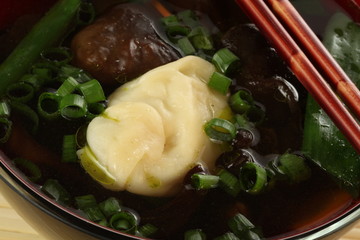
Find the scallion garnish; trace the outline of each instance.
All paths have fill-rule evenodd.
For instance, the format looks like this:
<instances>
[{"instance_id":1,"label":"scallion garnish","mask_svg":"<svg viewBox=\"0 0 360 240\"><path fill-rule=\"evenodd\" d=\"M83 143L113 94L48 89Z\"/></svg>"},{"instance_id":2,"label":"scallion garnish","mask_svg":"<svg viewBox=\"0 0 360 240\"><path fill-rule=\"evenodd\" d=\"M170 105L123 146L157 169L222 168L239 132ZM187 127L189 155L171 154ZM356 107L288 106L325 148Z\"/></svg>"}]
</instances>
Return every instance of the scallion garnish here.
<instances>
[{"instance_id":1,"label":"scallion garnish","mask_svg":"<svg viewBox=\"0 0 360 240\"><path fill-rule=\"evenodd\" d=\"M122 208L118 199L114 197L110 197L104 201L100 203L99 202L99 207L106 217L109 217L121 211L122 209Z\"/></svg>"},{"instance_id":2,"label":"scallion garnish","mask_svg":"<svg viewBox=\"0 0 360 240\"><path fill-rule=\"evenodd\" d=\"M75 197L75 202L78 208L79 209L83 210L87 208L97 206L97 202L94 196L95 195L89 194L87 195L79 196Z\"/></svg>"},{"instance_id":3,"label":"scallion garnish","mask_svg":"<svg viewBox=\"0 0 360 240\"><path fill-rule=\"evenodd\" d=\"M220 178L218 177L220 176L195 173L191 177L192 185L195 189L199 190L204 189L208 189L215 188L218 186L219 180Z\"/></svg>"},{"instance_id":4,"label":"scallion garnish","mask_svg":"<svg viewBox=\"0 0 360 240\"><path fill-rule=\"evenodd\" d=\"M3 100L1 101L0 102L0 117L9 117L11 112L9 104L7 100Z\"/></svg>"},{"instance_id":5,"label":"scallion garnish","mask_svg":"<svg viewBox=\"0 0 360 240\"><path fill-rule=\"evenodd\" d=\"M166 33L169 38L172 42L176 42L179 39L187 36L191 31L192 30L188 27L181 24L176 24L178 25L173 24L175 25L171 25L167 26Z\"/></svg>"},{"instance_id":6,"label":"scallion garnish","mask_svg":"<svg viewBox=\"0 0 360 240\"><path fill-rule=\"evenodd\" d=\"M294 154L286 153L282 155L281 155L279 159L279 164L278 168L290 179L290 181L297 183L305 180L309 178L311 174L311 170L307 165L304 158Z\"/></svg>"},{"instance_id":7,"label":"scallion garnish","mask_svg":"<svg viewBox=\"0 0 360 240\"><path fill-rule=\"evenodd\" d=\"M194 54L196 51L189 39L187 37L184 37L180 38L177 42L178 46L182 52L185 56L188 55Z\"/></svg>"},{"instance_id":8,"label":"scallion garnish","mask_svg":"<svg viewBox=\"0 0 360 240\"><path fill-rule=\"evenodd\" d=\"M206 240L206 236L204 232L200 229L193 229L186 231L184 235L184 240Z\"/></svg>"},{"instance_id":9,"label":"scallion garnish","mask_svg":"<svg viewBox=\"0 0 360 240\"><path fill-rule=\"evenodd\" d=\"M37 182L42 176L42 174L40 168L35 164L29 160L28 159L20 158L16 158L12 161L14 161L15 166L21 170L26 175L28 179L34 182Z\"/></svg>"},{"instance_id":10,"label":"scallion garnish","mask_svg":"<svg viewBox=\"0 0 360 240\"><path fill-rule=\"evenodd\" d=\"M65 79L69 77L73 77L74 78L80 83L83 83L92 80L92 78L81 69L75 67L70 65L65 65L61 67L58 74L59 78Z\"/></svg>"},{"instance_id":11,"label":"scallion garnish","mask_svg":"<svg viewBox=\"0 0 360 240\"><path fill-rule=\"evenodd\" d=\"M214 239L215 240L246 240L244 239L239 239L235 234L231 232L228 232Z\"/></svg>"},{"instance_id":12,"label":"scallion garnish","mask_svg":"<svg viewBox=\"0 0 360 240\"><path fill-rule=\"evenodd\" d=\"M242 189L243 190L251 194L257 194L264 190L267 184L267 173L265 169L261 166L255 163L251 162L247 162L240 168L239 179L240 185Z\"/></svg>"},{"instance_id":13,"label":"scallion garnish","mask_svg":"<svg viewBox=\"0 0 360 240\"><path fill-rule=\"evenodd\" d=\"M52 198L58 202L62 204L69 205L71 201L71 197L67 190L57 181L59 180L51 179L47 179L41 188L42 191Z\"/></svg>"},{"instance_id":14,"label":"scallion garnish","mask_svg":"<svg viewBox=\"0 0 360 240\"><path fill-rule=\"evenodd\" d=\"M88 104L88 110L87 119L91 119L90 120L94 118L100 114L105 110L106 106L106 104L102 102L96 102L98 103L94 103Z\"/></svg>"},{"instance_id":15,"label":"scallion garnish","mask_svg":"<svg viewBox=\"0 0 360 240\"><path fill-rule=\"evenodd\" d=\"M239 237L243 235L244 233L255 228L255 226L243 215L239 213L238 213L228 221L228 225L231 230L235 235Z\"/></svg>"},{"instance_id":16,"label":"scallion garnish","mask_svg":"<svg viewBox=\"0 0 360 240\"><path fill-rule=\"evenodd\" d=\"M146 224L139 227L138 231L140 235L140 236L145 237L149 237L155 234L158 230L159 229L155 226L151 224Z\"/></svg>"},{"instance_id":17,"label":"scallion garnish","mask_svg":"<svg viewBox=\"0 0 360 240\"><path fill-rule=\"evenodd\" d=\"M228 76L234 72L238 66L240 61L240 59L233 53L227 48L222 48L215 53L212 60L213 63L217 68L220 71L224 74Z\"/></svg>"},{"instance_id":18,"label":"scallion garnish","mask_svg":"<svg viewBox=\"0 0 360 240\"><path fill-rule=\"evenodd\" d=\"M176 15L170 15L166 17L163 17L161 20L164 25L167 26L179 25L179 21Z\"/></svg>"},{"instance_id":19,"label":"scallion garnish","mask_svg":"<svg viewBox=\"0 0 360 240\"><path fill-rule=\"evenodd\" d=\"M213 118L205 124L204 129L205 133L207 134L209 138L218 141L222 141L226 142L230 141L234 139L236 135L236 129L234 124L227 120L218 118Z\"/></svg>"},{"instance_id":20,"label":"scallion garnish","mask_svg":"<svg viewBox=\"0 0 360 240\"><path fill-rule=\"evenodd\" d=\"M251 95L248 91L244 90L240 90L238 91L230 97L229 102L230 106L233 111L237 113L242 114L246 113L251 107L252 106L254 101Z\"/></svg>"},{"instance_id":21,"label":"scallion garnish","mask_svg":"<svg viewBox=\"0 0 360 240\"><path fill-rule=\"evenodd\" d=\"M60 96L62 96L62 97L67 95L73 93L73 92L79 84L76 79L73 78L73 77L69 77L65 79L62 84L58 89L56 93Z\"/></svg>"},{"instance_id":22,"label":"scallion garnish","mask_svg":"<svg viewBox=\"0 0 360 240\"><path fill-rule=\"evenodd\" d=\"M75 119L80 118L85 116L87 112L87 105L85 100L83 96L76 94L70 94L65 96L60 100L59 108L60 112L60 113L64 118L69 119Z\"/></svg>"},{"instance_id":23,"label":"scallion garnish","mask_svg":"<svg viewBox=\"0 0 360 240\"><path fill-rule=\"evenodd\" d=\"M88 104L93 103L104 101L106 98L104 94L103 90L100 83L97 80L93 79L93 80L83 83L78 86L78 88L81 92L85 99L85 100Z\"/></svg>"},{"instance_id":24,"label":"scallion garnish","mask_svg":"<svg viewBox=\"0 0 360 240\"><path fill-rule=\"evenodd\" d=\"M59 105L60 97L57 95L53 93L49 92L43 92L39 97L37 107L39 115L40 115L46 119L54 119L60 116Z\"/></svg>"},{"instance_id":25,"label":"scallion garnish","mask_svg":"<svg viewBox=\"0 0 360 240\"><path fill-rule=\"evenodd\" d=\"M103 214L100 209L97 205L94 206L85 208L81 210L87 215L88 219L97 223L101 222L103 224L108 225L104 223L104 220L106 220L106 218Z\"/></svg>"},{"instance_id":26,"label":"scallion garnish","mask_svg":"<svg viewBox=\"0 0 360 240\"><path fill-rule=\"evenodd\" d=\"M231 173L228 171L224 169L221 169L218 173L217 175L220 177L219 186L226 192L232 196L235 197L238 195L241 190L241 187L239 182L236 176L235 176Z\"/></svg>"},{"instance_id":27,"label":"scallion garnish","mask_svg":"<svg viewBox=\"0 0 360 240\"><path fill-rule=\"evenodd\" d=\"M25 103L30 101L34 96L35 92L34 88L31 84L24 82L18 82L8 86L7 91L6 93L10 100L12 100Z\"/></svg>"},{"instance_id":28,"label":"scallion garnish","mask_svg":"<svg viewBox=\"0 0 360 240\"><path fill-rule=\"evenodd\" d=\"M34 89L36 93L44 83L44 80L40 78L36 75L32 74L26 74L21 78L20 82L24 82L30 84Z\"/></svg>"},{"instance_id":29,"label":"scallion garnish","mask_svg":"<svg viewBox=\"0 0 360 240\"><path fill-rule=\"evenodd\" d=\"M135 216L131 213L127 211L122 211L112 215L112 217L110 219L110 226L115 229L126 233L135 233L137 225L137 221Z\"/></svg>"},{"instance_id":30,"label":"scallion garnish","mask_svg":"<svg viewBox=\"0 0 360 240\"><path fill-rule=\"evenodd\" d=\"M208 86L214 89L224 95L226 95L230 86L232 82L232 80L224 75L218 72L214 72L210 78L209 83L208 81Z\"/></svg>"},{"instance_id":31,"label":"scallion garnish","mask_svg":"<svg viewBox=\"0 0 360 240\"><path fill-rule=\"evenodd\" d=\"M63 139L62 154L62 161L64 162L71 163L69 162L75 163L73 162L78 162L78 158L76 153L77 149L76 135L74 134L72 135L64 135Z\"/></svg>"},{"instance_id":32,"label":"scallion garnish","mask_svg":"<svg viewBox=\"0 0 360 240\"><path fill-rule=\"evenodd\" d=\"M72 58L70 51L67 49L62 47L59 47L55 48L50 48L42 52L41 55L42 59L58 66L66 64L70 62Z\"/></svg>"}]
</instances>

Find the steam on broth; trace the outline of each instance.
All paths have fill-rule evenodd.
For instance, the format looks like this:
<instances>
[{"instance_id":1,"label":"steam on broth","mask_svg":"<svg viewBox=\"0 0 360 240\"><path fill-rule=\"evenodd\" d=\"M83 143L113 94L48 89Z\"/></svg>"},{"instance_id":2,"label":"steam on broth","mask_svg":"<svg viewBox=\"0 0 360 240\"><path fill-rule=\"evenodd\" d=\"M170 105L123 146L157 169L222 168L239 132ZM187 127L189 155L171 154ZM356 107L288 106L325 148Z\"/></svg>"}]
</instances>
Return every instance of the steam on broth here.
<instances>
[{"instance_id":1,"label":"steam on broth","mask_svg":"<svg viewBox=\"0 0 360 240\"><path fill-rule=\"evenodd\" d=\"M322 223L350 205L354 199L335 182L331 176L305 156L301 151L304 118L307 93L268 42L232 1L160 1L173 15L164 17L149 1L140 2L100 1L94 0L96 15L94 22L77 28L62 43L66 53L44 49L57 60L54 69L41 61L34 62L34 66L25 76L25 85L45 72L46 79L25 104L11 103L11 136L3 145L4 152L12 159L25 159L37 165L42 175L34 180L48 195L55 197L47 187L51 184L61 187L64 198L57 199L60 203L83 211L88 218L100 224L140 236L146 236L143 226L155 228L152 238L183 239L188 230L201 229L197 234L206 234L209 240L226 234L253 235L250 239L269 238L306 230L315 224ZM228 226L229 221L239 221L244 217L252 222L243 232ZM235 60L224 67L216 59L224 51ZM38 118L21 115L20 106L26 105L30 113L42 111ZM73 57L62 65L56 55L66 55L68 50ZM86 92L99 82L102 88L95 88L95 100ZM121 214L128 228L113 219ZM17 89L13 94L16 99L23 99L23 93ZM17 166L29 175L27 167L18 160ZM104 203L119 207L112 212L105 207ZM4 43L11 34L5 33L2 39ZM193 183L207 179L203 186ZM100 214L89 214L89 209ZM76 101L66 102L65 97ZM57 104L63 107L60 113ZM70 140L64 143L64 136ZM63 145L71 146L64 150ZM229 71L223 69L230 65Z\"/></svg>"}]
</instances>

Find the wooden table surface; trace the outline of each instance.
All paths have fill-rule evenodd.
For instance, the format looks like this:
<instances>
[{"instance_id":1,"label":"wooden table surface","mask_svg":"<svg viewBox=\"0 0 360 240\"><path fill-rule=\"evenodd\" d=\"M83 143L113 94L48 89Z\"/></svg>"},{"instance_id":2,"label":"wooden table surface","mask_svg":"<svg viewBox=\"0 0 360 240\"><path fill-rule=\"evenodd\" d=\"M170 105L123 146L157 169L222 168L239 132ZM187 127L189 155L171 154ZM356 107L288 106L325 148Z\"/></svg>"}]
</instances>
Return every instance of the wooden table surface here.
<instances>
[{"instance_id":1,"label":"wooden table surface","mask_svg":"<svg viewBox=\"0 0 360 240\"><path fill-rule=\"evenodd\" d=\"M0 193L0 240L46 240L40 236L23 220L21 218L11 207L8 203ZM360 240L360 222L357 226L341 238L340 240Z\"/></svg>"}]
</instances>

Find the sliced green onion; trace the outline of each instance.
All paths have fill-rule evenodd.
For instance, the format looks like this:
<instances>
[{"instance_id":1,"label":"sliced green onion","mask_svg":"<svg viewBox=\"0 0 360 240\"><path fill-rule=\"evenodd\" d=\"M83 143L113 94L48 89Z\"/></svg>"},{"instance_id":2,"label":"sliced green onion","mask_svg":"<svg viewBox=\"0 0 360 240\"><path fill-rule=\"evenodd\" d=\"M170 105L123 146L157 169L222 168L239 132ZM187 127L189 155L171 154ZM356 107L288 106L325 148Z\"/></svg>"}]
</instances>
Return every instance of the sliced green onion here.
<instances>
[{"instance_id":1,"label":"sliced green onion","mask_svg":"<svg viewBox=\"0 0 360 240\"><path fill-rule=\"evenodd\" d=\"M12 100L21 102L25 103L30 101L34 96L35 92L34 88L31 84L24 82L18 82L11 85L7 88L7 96Z\"/></svg>"},{"instance_id":2,"label":"sliced green onion","mask_svg":"<svg viewBox=\"0 0 360 240\"><path fill-rule=\"evenodd\" d=\"M176 15L170 15L166 17L164 17L161 19L162 23L166 26L178 25L179 23L179 21Z\"/></svg>"},{"instance_id":3,"label":"sliced green onion","mask_svg":"<svg viewBox=\"0 0 360 240\"><path fill-rule=\"evenodd\" d=\"M78 158L76 153L77 149L76 135L64 135L63 139L62 154L62 162L71 163L78 162Z\"/></svg>"},{"instance_id":4,"label":"sliced green onion","mask_svg":"<svg viewBox=\"0 0 360 240\"><path fill-rule=\"evenodd\" d=\"M53 93L47 92L43 92L39 97L37 107L39 115L40 115L46 119L54 119L60 116L59 107L60 97L57 95Z\"/></svg>"},{"instance_id":5,"label":"sliced green onion","mask_svg":"<svg viewBox=\"0 0 360 240\"><path fill-rule=\"evenodd\" d=\"M101 102L96 102L98 103L94 103L88 104L88 111L87 118L91 120L92 119L104 112L105 108L106 108L105 104Z\"/></svg>"},{"instance_id":6,"label":"sliced green onion","mask_svg":"<svg viewBox=\"0 0 360 240\"><path fill-rule=\"evenodd\" d=\"M1 101L0 102L0 117L9 117L11 112L10 106L7 100L3 100Z\"/></svg>"},{"instance_id":7,"label":"sliced green onion","mask_svg":"<svg viewBox=\"0 0 360 240\"><path fill-rule=\"evenodd\" d=\"M211 50L215 49L214 48L212 40L210 35L207 29L201 26L200 26L193 29L192 30L188 35L188 37L193 45L196 49Z\"/></svg>"},{"instance_id":8,"label":"sliced green onion","mask_svg":"<svg viewBox=\"0 0 360 240\"><path fill-rule=\"evenodd\" d=\"M62 65L66 64L70 62L72 58L70 51L66 48L62 47L58 47L56 48L51 48L46 50L41 53L41 57L46 61L50 62L57 65Z\"/></svg>"},{"instance_id":9,"label":"sliced green onion","mask_svg":"<svg viewBox=\"0 0 360 240\"><path fill-rule=\"evenodd\" d=\"M204 232L200 229L193 229L186 231L184 235L184 240L206 240L206 236Z\"/></svg>"},{"instance_id":10,"label":"sliced green onion","mask_svg":"<svg viewBox=\"0 0 360 240\"><path fill-rule=\"evenodd\" d=\"M249 231L245 234L245 238L251 240L261 240L264 238L260 237L260 236L257 232L253 231Z\"/></svg>"},{"instance_id":11,"label":"sliced green onion","mask_svg":"<svg viewBox=\"0 0 360 240\"><path fill-rule=\"evenodd\" d=\"M208 175L196 173L191 176L191 178L192 184L194 188L198 190L203 189L207 189L216 188L218 185L219 180L219 176L212 175Z\"/></svg>"},{"instance_id":12,"label":"sliced green onion","mask_svg":"<svg viewBox=\"0 0 360 240\"><path fill-rule=\"evenodd\" d=\"M251 162L247 162L240 168L239 179L240 184L242 189L243 190L251 194L257 194L264 190L267 184L267 174L266 169L255 163Z\"/></svg>"},{"instance_id":13,"label":"sliced green onion","mask_svg":"<svg viewBox=\"0 0 360 240\"><path fill-rule=\"evenodd\" d=\"M21 78L20 82L24 82L30 84L34 89L36 93L44 83L45 82L36 75L32 74L26 74Z\"/></svg>"},{"instance_id":14,"label":"sliced green onion","mask_svg":"<svg viewBox=\"0 0 360 240\"><path fill-rule=\"evenodd\" d=\"M192 28L199 26L199 21L194 11L190 10L185 10L178 13L177 14L178 19L179 19L186 25Z\"/></svg>"},{"instance_id":15,"label":"sliced green onion","mask_svg":"<svg viewBox=\"0 0 360 240\"><path fill-rule=\"evenodd\" d=\"M122 211L113 215L110 219L110 226L115 229L126 233L135 233L137 225L137 221L135 216L131 213L126 211Z\"/></svg>"},{"instance_id":16,"label":"sliced green onion","mask_svg":"<svg viewBox=\"0 0 360 240\"><path fill-rule=\"evenodd\" d=\"M97 223L101 223L103 225L107 225L107 222L105 222L106 218L103 214L98 206L97 205L95 206L89 207L82 210L87 216L89 220L90 220Z\"/></svg>"},{"instance_id":17,"label":"sliced green onion","mask_svg":"<svg viewBox=\"0 0 360 240\"><path fill-rule=\"evenodd\" d=\"M42 79L40 80L45 83L49 83L53 81L54 79L54 73L52 69L45 67L34 65L31 71L32 74L37 76L38 79Z\"/></svg>"},{"instance_id":18,"label":"sliced green onion","mask_svg":"<svg viewBox=\"0 0 360 240\"><path fill-rule=\"evenodd\" d=\"M207 134L209 138L218 141L223 141L227 142L232 140L235 138L236 134L236 128L234 124L227 120L218 118L213 118L205 124L204 129L205 133Z\"/></svg>"},{"instance_id":19,"label":"sliced green onion","mask_svg":"<svg viewBox=\"0 0 360 240\"><path fill-rule=\"evenodd\" d=\"M58 74L60 78L67 79L65 78L71 77L75 78L79 83L83 83L91 80L92 78L81 69L75 67L70 65L65 65L61 67Z\"/></svg>"},{"instance_id":20,"label":"sliced green onion","mask_svg":"<svg viewBox=\"0 0 360 240\"><path fill-rule=\"evenodd\" d=\"M233 73L239 65L240 59L233 53L228 49L226 48L225 48L218 50L214 55L212 61L215 66L224 74L228 76L229 75Z\"/></svg>"},{"instance_id":21,"label":"sliced green onion","mask_svg":"<svg viewBox=\"0 0 360 240\"><path fill-rule=\"evenodd\" d=\"M140 236L145 237L149 237L155 234L158 230L159 229L155 226L151 224L144 224L146 225L142 225L138 230L138 231L140 234Z\"/></svg>"},{"instance_id":22,"label":"sliced green onion","mask_svg":"<svg viewBox=\"0 0 360 240\"><path fill-rule=\"evenodd\" d=\"M209 83L208 81L208 86L224 95L226 95L230 86L232 82L232 79L229 78L222 74L218 72L214 72L210 78Z\"/></svg>"},{"instance_id":23,"label":"sliced green onion","mask_svg":"<svg viewBox=\"0 0 360 240\"><path fill-rule=\"evenodd\" d=\"M94 21L96 13L95 14L95 9L92 3L87 2L83 1L81 4L79 9L78 10L76 18L77 20L77 24L81 26L90 24Z\"/></svg>"},{"instance_id":24,"label":"sliced green onion","mask_svg":"<svg viewBox=\"0 0 360 240\"><path fill-rule=\"evenodd\" d=\"M247 128L249 125L249 120L244 115L236 114L235 113L235 118L236 126L239 128Z\"/></svg>"},{"instance_id":25,"label":"sliced green onion","mask_svg":"<svg viewBox=\"0 0 360 240\"><path fill-rule=\"evenodd\" d=\"M78 209L83 210L87 208L97 206L97 202L94 196L95 195L89 194L87 195L79 196L75 197L75 202Z\"/></svg>"},{"instance_id":26,"label":"sliced green onion","mask_svg":"<svg viewBox=\"0 0 360 240\"><path fill-rule=\"evenodd\" d=\"M191 31L192 30L188 27L181 24L175 25L176 24L167 26L166 30L166 34L171 41L173 42L177 41L177 40L187 36Z\"/></svg>"},{"instance_id":27,"label":"sliced green onion","mask_svg":"<svg viewBox=\"0 0 360 240\"><path fill-rule=\"evenodd\" d=\"M28 159L20 158L16 158L12 161L14 161L15 166L21 170L27 177L30 181L36 182L41 179L42 175L40 168L35 164L29 160Z\"/></svg>"},{"instance_id":28,"label":"sliced green onion","mask_svg":"<svg viewBox=\"0 0 360 240\"><path fill-rule=\"evenodd\" d=\"M29 106L26 104L20 102L12 101L10 104L12 109L16 112L20 114L27 119L31 121L29 121L31 125L32 126L27 126L32 130L30 131L34 134L37 132L39 124L39 117L37 113Z\"/></svg>"},{"instance_id":29,"label":"sliced green onion","mask_svg":"<svg viewBox=\"0 0 360 240\"><path fill-rule=\"evenodd\" d=\"M232 196L235 197L238 195L241 190L241 187L239 182L236 176L235 176L231 173L228 171L224 169L221 169L218 173L218 175L220 178L219 186L226 192Z\"/></svg>"},{"instance_id":30,"label":"sliced green onion","mask_svg":"<svg viewBox=\"0 0 360 240\"><path fill-rule=\"evenodd\" d=\"M220 236L215 238L214 240L246 240L244 239L239 239L234 233L230 232L226 233Z\"/></svg>"},{"instance_id":31,"label":"sliced green onion","mask_svg":"<svg viewBox=\"0 0 360 240\"><path fill-rule=\"evenodd\" d=\"M75 119L80 118L85 116L87 112L87 105L85 99L81 96L77 94L70 94L65 96L61 99L59 106L60 112L60 113L64 118L69 119Z\"/></svg>"},{"instance_id":32,"label":"sliced green onion","mask_svg":"<svg viewBox=\"0 0 360 240\"><path fill-rule=\"evenodd\" d=\"M288 153L284 153L286 154L281 155L279 159L279 164L278 168L288 176L291 181L297 183L306 180L310 177L311 173L311 169L306 165L305 159L297 155Z\"/></svg>"},{"instance_id":33,"label":"sliced green onion","mask_svg":"<svg viewBox=\"0 0 360 240\"><path fill-rule=\"evenodd\" d=\"M12 126L12 121L10 120L6 117L0 117L0 143L4 143L7 142L11 134Z\"/></svg>"},{"instance_id":34,"label":"sliced green onion","mask_svg":"<svg viewBox=\"0 0 360 240\"><path fill-rule=\"evenodd\" d=\"M121 211L122 209L121 204L120 206L120 202L117 198L113 197L111 197L107 199L99 204L99 206L101 210L107 218Z\"/></svg>"},{"instance_id":35,"label":"sliced green onion","mask_svg":"<svg viewBox=\"0 0 360 240\"><path fill-rule=\"evenodd\" d=\"M182 52L185 56L193 54L196 52L195 48L193 46L190 41L187 37L182 37L184 38L180 38L177 42L178 46Z\"/></svg>"},{"instance_id":36,"label":"sliced green onion","mask_svg":"<svg viewBox=\"0 0 360 240\"><path fill-rule=\"evenodd\" d=\"M228 225L231 230L236 236L240 237L246 232L250 230L255 228L255 226L243 215L239 213L238 213L228 221Z\"/></svg>"},{"instance_id":37,"label":"sliced green onion","mask_svg":"<svg viewBox=\"0 0 360 240\"><path fill-rule=\"evenodd\" d=\"M42 191L52 198L58 202L62 204L69 205L71 201L71 197L67 190L57 181L59 180L51 179L47 179L41 188Z\"/></svg>"},{"instance_id":38,"label":"sliced green onion","mask_svg":"<svg viewBox=\"0 0 360 240\"><path fill-rule=\"evenodd\" d=\"M100 83L97 80L93 79L93 80L83 83L78 86L78 88L81 92L85 99L85 100L88 104L93 103L100 102L106 100L106 98Z\"/></svg>"},{"instance_id":39,"label":"sliced green onion","mask_svg":"<svg viewBox=\"0 0 360 240\"><path fill-rule=\"evenodd\" d=\"M248 91L244 90L240 90L238 91L230 97L229 102L231 109L237 113L242 114L246 113L251 107L254 101L251 95Z\"/></svg>"},{"instance_id":40,"label":"sliced green onion","mask_svg":"<svg viewBox=\"0 0 360 240\"><path fill-rule=\"evenodd\" d=\"M60 96L64 96L72 93L76 88L79 84L73 77L67 77L59 88L56 93Z\"/></svg>"},{"instance_id":41,"label":"sliced green onion","mask_svg":"<svg viewBox=\"0 0 360 240\"><path fill-rule=\"evenodd\" d=\"M191 37L190 40L193 45L196 49L210 50L214 49L213 42L212 44L212 39L210 37L203 35L198 35Z\"/></svg>"}]
</instances>

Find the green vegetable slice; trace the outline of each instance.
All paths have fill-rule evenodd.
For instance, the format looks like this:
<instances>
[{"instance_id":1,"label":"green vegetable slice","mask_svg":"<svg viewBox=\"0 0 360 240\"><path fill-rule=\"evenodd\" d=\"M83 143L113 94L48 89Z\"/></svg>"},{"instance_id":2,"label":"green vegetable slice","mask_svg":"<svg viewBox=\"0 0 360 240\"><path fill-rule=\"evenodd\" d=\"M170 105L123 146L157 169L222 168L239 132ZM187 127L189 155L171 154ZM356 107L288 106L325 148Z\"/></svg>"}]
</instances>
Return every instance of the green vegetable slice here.
<instances>
[{"instance_id":1,"label":"green vegetable slice","mask_svg":"<svg viewBox=\"0 0 360 240\"><path fill-rule=\"evenodd\" d=\"M318 105L312 97L308 97L307 108L305 119L303 147L303 151L315 162L336 178L347 190L355 196L358 196L360 191L360 157L322 109ZM331 20L327 28L324 38L324 44L331 54L357 86L360 87L360 27L343 14L335 14Z\"/></svg>"}]
</instances>

